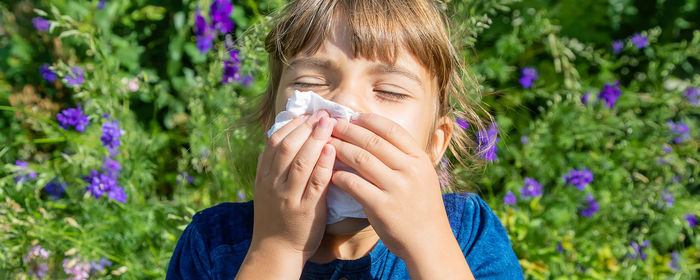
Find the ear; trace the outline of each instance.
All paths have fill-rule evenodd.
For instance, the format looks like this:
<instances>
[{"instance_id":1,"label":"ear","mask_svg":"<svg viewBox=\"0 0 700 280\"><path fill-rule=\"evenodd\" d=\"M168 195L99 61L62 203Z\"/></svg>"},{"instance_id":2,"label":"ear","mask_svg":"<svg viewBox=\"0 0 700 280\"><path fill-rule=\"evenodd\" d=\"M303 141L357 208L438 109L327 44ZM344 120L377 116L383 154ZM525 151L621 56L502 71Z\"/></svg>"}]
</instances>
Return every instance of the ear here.
<instances>
[{"instance_id":1,"label":"ear","mask_svg":"<svg viewBox=\"0 0 700 280\"><path fill-rule=\"evenodd\" d=\"M438 120L436 124L435 129L430 137L430 147L427 148L430 152L431 159L436 166L441 159L445 152L449 144L453 131L453 123L452 118L447 116L443 116Z\"/></svg>"}]
</instances>

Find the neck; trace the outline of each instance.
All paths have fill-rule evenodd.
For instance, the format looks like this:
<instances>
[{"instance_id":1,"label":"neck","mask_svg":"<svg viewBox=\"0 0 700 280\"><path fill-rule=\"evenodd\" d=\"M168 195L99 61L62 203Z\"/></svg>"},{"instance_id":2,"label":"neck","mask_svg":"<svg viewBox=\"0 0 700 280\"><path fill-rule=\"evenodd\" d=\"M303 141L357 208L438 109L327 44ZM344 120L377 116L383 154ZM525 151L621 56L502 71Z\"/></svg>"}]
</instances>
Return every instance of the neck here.
<instances>
[{"instance_id":1,"label":"neck","mask_svg":"<svg viewBox=\"0 0 700 280\"><path fill-rule=\"evenodd\" d=\"M327 263L337 259L354 260L365 256L372 250L379 240L379 238L373 228L369 224L366 219L354 219L350 218L335 224L328 225L320 245L316 252L308 261L316 263ZM359 228L361 229L348 232L348 228ZM342 230L343 226L347 230Z\"/></svg>"}]
</instances>

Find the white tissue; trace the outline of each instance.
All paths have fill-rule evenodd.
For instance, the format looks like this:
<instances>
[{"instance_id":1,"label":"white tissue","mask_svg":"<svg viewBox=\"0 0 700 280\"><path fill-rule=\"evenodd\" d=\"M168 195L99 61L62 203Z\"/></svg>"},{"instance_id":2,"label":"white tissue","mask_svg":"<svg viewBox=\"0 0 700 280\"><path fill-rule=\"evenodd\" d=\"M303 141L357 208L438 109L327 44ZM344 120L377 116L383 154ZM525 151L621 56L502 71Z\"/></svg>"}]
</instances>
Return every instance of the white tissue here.
<instances>
[{"instance_id":1,"label":"white tissue","mask_svg":"<svg viewBox=\"0 0 700 280\"><path fill-rule=\"evenodd\" d=\"M267 132L268 138L275 132L297 116L304 114L312 114L319 110L326 110L334 118L343 118L349 121L352 116L357 114L352 110L344 106L325 99L311 91L303 92L296 90L288 100L286 106L286 110L279 113L275 118L275 122ZM350 195L333 184L329 184L326 196L328 211L327 224L331 224L336 223L348 217L357 218L366 218L361 204Z\"/></svg>"}]
</instances>

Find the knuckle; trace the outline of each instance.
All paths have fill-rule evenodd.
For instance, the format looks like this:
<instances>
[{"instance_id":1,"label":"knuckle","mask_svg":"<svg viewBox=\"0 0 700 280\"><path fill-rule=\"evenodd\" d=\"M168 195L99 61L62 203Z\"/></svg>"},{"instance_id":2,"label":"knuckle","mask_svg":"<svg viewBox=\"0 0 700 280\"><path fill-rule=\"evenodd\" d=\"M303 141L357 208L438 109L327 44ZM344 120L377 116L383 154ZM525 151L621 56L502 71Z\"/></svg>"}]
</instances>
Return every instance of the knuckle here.
<instances>
[{"instance_id":1,"label":"knuckle","mask_svg":"<svg viewBox=\"0 0 700 280\"><path fill-rule=\"evenodd\" d=\"M369 149L376 148L380 146L382 142L382 140L379 136L375 135L372 135L368 137L365 142L365 149Z\"/></svg>"},{"instance_id":2,"label":"knuckle","mask_svg":"<svg viewBox=\"0 0 700 280\"><path fill-rule=\"evenodd\" d=\"M292 165L292 169L298 171L302 171L307 169L308 168L308 164L306 160L302 158L297 158L293 161Z\"/></svg>"},{"instance_id":3,"label":"knuckle","mask_svg":"<svg viewBox=\"0 0 700 280\"><path fill-rule=\"evenodd\" d=\"M386 133L388 137L392 138L398 136L399 133L400 135L400 131L398 126L394 124L393 124L389 126Z\"/></svg>"},{"instance_id":4,"label":"knuckle","mask_svg":"<svg viewBox=\"0 0 700 280\"><path fill-rule=\"evenodd\" d=\"M353 158L354 163L360 166L365 164L369 162L370 160L370 156L367 152L363 151L361 151L357 153Z\"/></svg>"},{"instance_id":5,"label":"knuckle","mask_svg":"<svg viewBox=\"0 0 700 280\"><path fill-rule=\"evenodd\" d=\"M313 189L319 189L323 187L326 183L327 180L324 180L321 176L317 175L313 176L309 179L309 186Z\"/></svg>"},{"instance_id":6,"label":"knuckle","mask_svg":"<svg viewBox=\"0 0 700 280\"><path fill-rule=\"evenodd\" d=\"M279 145L279 150L281 154L286 155L294 154L296 151L294 145L291 141L287 140L283 140Z\"/></svg>"},{"instance_id":7,"label":"knuckle","mask_svg":"<svg viewBox=\"0 0 700 280\"><path fill-rule=\"evenodd\" d=\"M281 135L278 133L273 133L269 139L269 142L272 147L276 147L280 145L283 139Z\"/></svg>"}]
</instances>

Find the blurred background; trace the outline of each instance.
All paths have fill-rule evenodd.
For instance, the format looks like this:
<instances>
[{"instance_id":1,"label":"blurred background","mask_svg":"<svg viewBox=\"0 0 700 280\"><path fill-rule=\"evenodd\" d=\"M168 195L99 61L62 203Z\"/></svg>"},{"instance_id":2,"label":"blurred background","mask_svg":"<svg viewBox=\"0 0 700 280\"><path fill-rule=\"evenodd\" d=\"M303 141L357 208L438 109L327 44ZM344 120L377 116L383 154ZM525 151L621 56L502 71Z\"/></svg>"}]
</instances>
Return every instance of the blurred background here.
<instances>
[{"instance_id":1,"label":"blurred background","mask_svg":"<svg viewBox=\"0 0 700 280\"><path fill-rule=\"evenodd\" d=\"M267 82L267 57L261 45L274 11L285 3L280 0L105 1L73 0L35 1L0 1L0 252L0 279L164 279L169 258L181 233L195 212L220 203L251 200L257 155L262 149L262 128L242 125L240 120L252 112ZM496 138L496 147L478 146L489 150L482 166L472 171L456 164L450 175L456 184L483 197L504 224L527 279L698 279L700 275L700 156L698 152L700 120L700 13L697 0L494 1L454 0L438 4L451 16L454 42L480 85L473 92L496 121L488 131L476 131L467 122L461 125L479 143Z\"/></svg>"}]
</instances>

